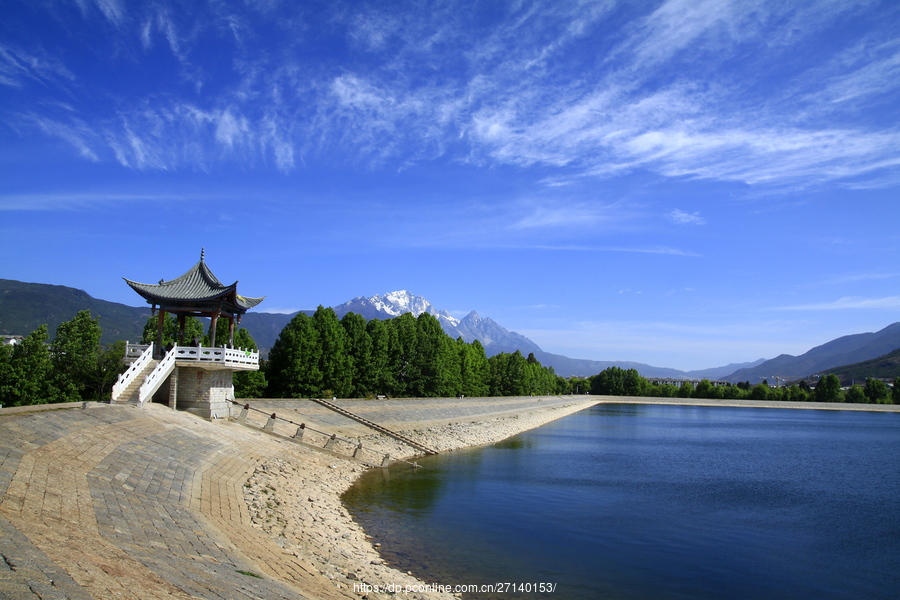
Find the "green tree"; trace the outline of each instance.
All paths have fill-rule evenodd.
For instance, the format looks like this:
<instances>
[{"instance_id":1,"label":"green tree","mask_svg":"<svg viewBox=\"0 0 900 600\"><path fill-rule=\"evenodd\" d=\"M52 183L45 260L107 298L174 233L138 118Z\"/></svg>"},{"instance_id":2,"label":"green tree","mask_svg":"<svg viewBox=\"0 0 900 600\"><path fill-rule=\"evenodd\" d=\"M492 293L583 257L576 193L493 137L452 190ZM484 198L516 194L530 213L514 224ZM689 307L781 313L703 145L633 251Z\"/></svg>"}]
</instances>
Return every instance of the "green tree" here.
<instances>
[{"instance_id":1,"label":"green tree","mask_svg":"<svg viewBox=\"0 0 900 600\"><path fill-rule=\"evenodd\" d=\"M268 397L285 397L292 398L321 396L323 376L319 367L321 348L318 332L311 317L301 312L294 316L288 324L281 331L269 354L265 372L268 383Z\"/></svg>"},{"instance_id":2,"label":"green tree","mask_svg":"<svg viewBox=\"0 0 900 600\"><path fill-rule=\"evenodd\" d=\"M844 401L848 403L866 403L867 399L864 391L862 387L856 384L850 387L845 394L845 398Z\"/></svg>"},{"instance_id":3,"label":"green tree","mask_svg":"<svg viewBox=\"0 0 900 600\"><path fill-rule=\"evenodd\" d=\"M518 350L513 353L500 353L493 356L488 359L490 370L490 395L495 396L519 396L524 394L524 373L527 361Z\"/></svg>"},{"instance_id":4,"label":"green tree","mask_svg":"<svg viewBox=\"0 0 900 600\"><path fill-rule=\"evenodd\" d=\"M365 318L355 313L349 312L340 321L346 334L347 342L347 351L349 359L349 367L351 375L351 388L350 395L356 397L365 397L373 393L376 389L375 378L373 370L373 345L371 337L367 329L367 324Z\"/></svg>"},{"instance_id":5,"label":"green tree","mask_svg":"<svg viewBox=\"0 0 900 600\"><path fill-rule=\"evenodd\" d=\"M208 343L208 335L205 334L203 324L195 317L189 315L185 316L185 328L183 340L184 345L190 345L195 338L200 344ZM180 332L177 316L168 312L164 319L162 344L163 348L180 344ZM145 323L141 340L141 344L157 343L158 316L151 315ZM228 340L228 323L226 318L217 322L217 340ZM223 337L219 337L219 327L225 326Z\"/></svg>"},{"instance_id":6,"label":"green tree","mask_svg":"<svg viewBox=\"0 0 900 600\"><path fill-rule=\"evenodd\" d=\"M386 322L396 333L396 344L391 355L391 370L393 374L395 395L407 397L414 396L418 385L419 377L418 369L419 363L417 355L419 349L416 320L411 313L405 313Z\"/></svg>"},{"instance_id":7,"label":"green tree","mask_svg":"<svg viewBox=\"0 0 900 600\"><path fill-rule=\"evenodd\" d=\"M841 388L841 384L839 378L833 374L829 374L819 380L815 388L815 401L820 402L841 402L843 394Z\"/></svg>"},{"instance_id":8,"label":"green tree","mask_svg":"<svg viewBox=\"0 0 900 600\"><path fill-rule=\"evenodd\" d=\"M865 383L864 392L868 402L871 403L890 403L890 391L887 386L882 380L873 378L868 378Z\"/></svg>"},{"instance_id":9,"label":"green tree","mask_svg":"<svg viewBox=\"0 0 900 600\"><path fill-rule=\"evenodd\" d=\"M771 391L768 385L764 383L759 383L751 389L748 397L752 400L768 400Z\"/></svg>"},{"instance_id":10,"label":"green tree","mask_svg":"<svg viewBox=\"0 0 900 600\"><path fill-rule=\"evenodd\" d=\"M470 344L466 343L461 337L456 340L457 349L459 356L461 386L460 394L470 397L476 397L487 396L490 391L490 366L483 347L477 339Z\"/></svg>"},{"instance_id":11,"label":"green tree","mask_svg":"<svg viewBox=\"0 0 900 600\"><path fill-rule=\"evenodd\" d=\"M232 379L236 398L259 398L265 395L267 387L267 383L264 369L260 368L260 370L242 370L234 372ZM247 330L243 328L240 328L235 331L234 338L234 347L248 351L258 351L258 347L255 341Z\"/></svg>"},{"instance_id":12,"label":"green tree","mask_svg":"<svg viewBox=\"0 0 900 600\"><path fill-rule=\"evenodd\" d=\"M94 377L90 381L86 391L85 399L92 399L98 401L109 401L113 386L117 380L118 376L125 368L124 360L126 348L126 342L120 340L102 349L99 354Z\"/></svg>"},{"instance_id":13,"label":"green tree","mask_svg":"<svg viewBox=\"0 0 900 600\"><path fill-rule=\"evenodd\" d=\"M626 396L645 396L649 385L646 379L641 376L636 369L629 369L625 371L623 382L624 391Z\"/></svg>"},{"instance_id":14,"label":"green tree","mask_svg":"<svg viewBox=\"0 0 900 600\"><path fill-rule=\"evenodd\" d=\"M608 368L591 378L591 394L598 395L625 396L625 371L618 367L613 366Z\"/></svg>"},{"instance_id":15,"label":"green tree","mask_svg":"<svg viewBox=\"0 0 900 600\"><path fill-rule=\"evenodd\" d=\"M692 398L694 391L694 384L690 381L684 380L678 390L677 396L681 398Z\"/></svg>"},{"instance_id":16,"label":"green tree","mask_svg":"<svg viewBox=\"0 0 900 600\"><path fill-rule=\"evenodd\" d=\"M894 379L891 392L891 399L894 404L900 404L900 376Z\"/></svg>"},{"instance_id":17,"label":"green tree","mask_svg":"<svg viewBox=\"0 0 900 600\"><path fill-rule=\"evenodd\" d=\"M696 398L716 398L716 390L709 379L702 379L695 388L693 395Z\"/></svg>"},{"instance_id":18,"label":"green tree","mask_svg":"<svg viewBox=\"0 0 900 600\"><path fill-rule=\"evenodd\" d=\"M802 402L809 401L810 395L808 386L805 387L800 385L793 385L789 388L790 390L790 396L788 399L792 401L800 401Z\"/></svg>"},{"instance_id":19,"label":"green tree","mask_svg":"<svg viewBox=\"0 0 900 600\"><path fill-rule=\"evenodd\" d=\"M101 354L100 339L103 332L98 319L92 319L89 310L78 311L75 317L59 325L56 331L56 336L50 346L51 358L58 387L69 400L91 399L96 391L99 374L98 366Z\"/></svg>"},{"instance_id":20,"label":"green tree","mask_svg":"<svg viewBox=\"0 0 900 600\"><path fill-rule=\"evenodd\" d=\"M573 377L568 380L568 388L567 393L579 395L582 394L587 394L590 390L590 383L588 379L579 377Z\"/></svg>"},{"instance_id":21,"label":"green tree","mask_svg":"<svg viewBox=\"0 0 900 600\"><path fill-rule=\"evenodd\" d=\"M344 397L349 395L351 387L351 362L347 350L347 335L336 314L332 308L319 306L312 318L319 337L320 349L319 368L321 372L324 389L320 393L324 394L330 390L333 395Z\"/></svg>"},{"instance_id":22,"label":"green tree","mask_svg":"<svg viewBox=\"0 0 900 600\"><path fill-rule=\"evenodd\" d=\"M19 406L61 402L73 400L57 387L50 351L47 342L47 325L41 325L15 346L3 348L0 358L4 361L0 367L0 402L5 406Z\"/></svg>"},{"instance_id":23,"label":"green tree","mask_svg":"<svg viewBox=\"0 0 900 600\"><path fill-rule=\"evenodd\" d=\"M427 397L458 395L458 368L450 344L451 340L443 330L437 318L427 313L421 313L415 320L415 347L409 367L408 391L411 395Z\"/></svg>"},{"instance_id":24,"label":"green tree","mask_svg":"<svg viewBox=\"0 0 900 600\"><path fill-rule=\"evenodd\" d=\"M371 358L368 367L368 378L372 393L393 396L397 395L397 389L395 377L392 368L394 353L398 345L396 329L387 325L385 321L374 319L367 323L366 328L371 340Z\"/></svg>"}]
</instances>

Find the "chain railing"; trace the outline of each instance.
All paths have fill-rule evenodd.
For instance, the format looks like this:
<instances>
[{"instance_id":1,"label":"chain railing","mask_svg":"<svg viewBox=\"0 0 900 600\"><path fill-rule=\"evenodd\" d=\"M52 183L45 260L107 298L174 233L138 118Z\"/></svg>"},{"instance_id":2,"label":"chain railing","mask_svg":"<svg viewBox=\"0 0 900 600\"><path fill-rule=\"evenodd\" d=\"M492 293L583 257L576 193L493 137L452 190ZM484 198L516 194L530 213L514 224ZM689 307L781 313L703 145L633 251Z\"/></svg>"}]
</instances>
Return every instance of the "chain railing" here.
<instances>
[{"instance_id":1,"label":"chain railing","mask_svg":"<svg viewBox=\"0 0 900 600\"><path fill-rule=\"evenodd\" d=\"M289 436L293 441L317 448L341 454L336 448L344 447L353 452L348 456L375 466L388 467L393 462L403 462L414 468L421 468L417 463L398 458L392 458L389 454L367 448L359 441L345 438L309 427L304 423L297 423L291 420L258 408L251 407L249 403L243 404L232 399L231 404L243 407L237 419L240 423L249 425L247 417L250 411L268 415L267 423L261 429L274 434L274 428L277 421L297 427L296 431L293 435ZM313 444L306 435L310 432L324 439L324 445ZM365 453L379 457L377 461L367 461L362 458Z\"/></svg>"}]
</instances>

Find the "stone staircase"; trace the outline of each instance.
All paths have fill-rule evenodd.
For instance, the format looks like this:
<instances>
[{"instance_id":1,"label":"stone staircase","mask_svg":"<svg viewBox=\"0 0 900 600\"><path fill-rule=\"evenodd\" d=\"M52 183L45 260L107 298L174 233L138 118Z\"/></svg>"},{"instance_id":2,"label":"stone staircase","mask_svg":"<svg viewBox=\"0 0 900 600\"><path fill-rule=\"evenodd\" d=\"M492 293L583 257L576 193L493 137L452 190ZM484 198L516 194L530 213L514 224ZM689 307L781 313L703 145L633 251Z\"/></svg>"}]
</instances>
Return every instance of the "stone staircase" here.
<instances>
[{"instance_id":1,"label":"stone staircase","mask_svg":"<svg viewBox=\"0 0 900 600\"><path fill-rule=\"evenodd\" d=\"M140 405L139 396L140 389L148 375L153 372L161 360L151 359L145 364L143 369L138 373L117 399L110 402L115 405L129 404L132 405Z\"/></svg>"}]
</instances>

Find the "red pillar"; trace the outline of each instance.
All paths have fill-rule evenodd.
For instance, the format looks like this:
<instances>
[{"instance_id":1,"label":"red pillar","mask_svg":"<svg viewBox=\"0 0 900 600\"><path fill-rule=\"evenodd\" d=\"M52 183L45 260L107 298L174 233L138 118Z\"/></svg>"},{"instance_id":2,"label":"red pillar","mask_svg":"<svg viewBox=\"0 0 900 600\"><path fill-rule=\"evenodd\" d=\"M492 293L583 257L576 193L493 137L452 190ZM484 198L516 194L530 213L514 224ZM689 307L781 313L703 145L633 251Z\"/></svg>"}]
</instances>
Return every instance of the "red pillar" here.
<instances>
[{"instance_id":1,"label":"red pillar","mask_svg":"<svg viewBox=\"0 0 900 600\"><path fill-rule=\"evenodd\" d=\"M163 331L165 320L165 311L160 308L158 312L158 316L157 345L156 351L153 353L161 358L164 354L163 341Z\"/></svg>"},{"instance_id":2,"label":"red pillar","mask_svg":"<svg viewBox=\"0 0 900 600\"><path fill-rule=\"evenodd\" d=\"M216 343L215 337L218 318L220 313L218 309L211 314L210 332L209 336L210 340L210 347L216 347L215 341Z\"/></svg>"}]
</instances>

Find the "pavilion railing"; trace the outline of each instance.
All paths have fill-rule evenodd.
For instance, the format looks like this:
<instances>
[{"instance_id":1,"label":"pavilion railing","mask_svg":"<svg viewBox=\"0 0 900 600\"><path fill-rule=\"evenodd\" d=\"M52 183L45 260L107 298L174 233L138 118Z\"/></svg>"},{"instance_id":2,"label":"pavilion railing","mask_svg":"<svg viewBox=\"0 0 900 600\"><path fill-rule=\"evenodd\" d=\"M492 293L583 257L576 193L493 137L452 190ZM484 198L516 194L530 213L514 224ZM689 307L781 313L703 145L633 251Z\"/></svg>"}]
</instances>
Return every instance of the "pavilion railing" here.
<instances>
[{"instance_id":1,"label":"pavilion railing","mask_svg":"<svg viewBox=\"0 0 900 600\"><path fill-rule=\"evenodd\" d=\"M217 347L208 347L176 346L176 360L181 361L196 361L202 363L215 363L246 366L258 366L259 362L259 355L258 351Z\"/></svg>"},{"instance_id":2,"label":"pavilion railing","mask_svg":"<svg viewBox=\"0 0 900 600\"><path fill-rule=\"evenodd\" d=\"M141 357L141 356L147 349L151 349L151 358L152 356L152 350L153 344L132 344L126 341L126 348L125 361L133 361Z\"/></svg>"},{"instance_id":3,"label":"pavilion railing","mask_svg":"<svg viewBox=\"0 0 900 600\"><path fill-rule=\"evenodd\" d=\"M259 367L259 351L220 347L174 346L172 350L176 351L174 359L179 362L190 361L202 364L213 364L226 366L247 367ZM126 360L134 360L142 355L148 347L152 349L152 345L127 344L126 349Z\"/></svg>"}]
</instances>

